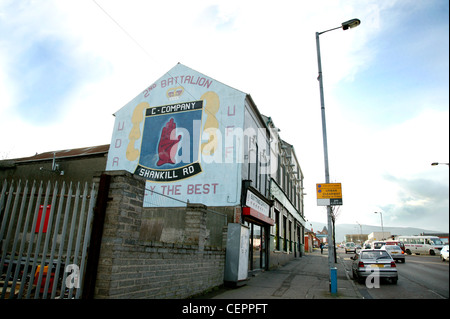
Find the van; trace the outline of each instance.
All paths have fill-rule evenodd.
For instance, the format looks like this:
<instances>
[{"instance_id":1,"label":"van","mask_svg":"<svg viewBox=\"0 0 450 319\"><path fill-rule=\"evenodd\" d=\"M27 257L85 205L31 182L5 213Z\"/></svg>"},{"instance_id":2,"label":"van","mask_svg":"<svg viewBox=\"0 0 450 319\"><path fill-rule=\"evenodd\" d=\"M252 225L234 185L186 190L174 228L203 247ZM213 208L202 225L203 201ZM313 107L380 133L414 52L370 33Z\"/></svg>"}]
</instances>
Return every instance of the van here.
<instances>
[{"instance_id":1,"label":"van","mask_svg":"<svg viewBox=\"0 0 450 319\"><path fill-rule=\"evenodd\" d=\"M408 255L413 254L422 254L439 255L442 248L443 244L439 237L435 236L398 236L397 240L403 243L405 247L406 252Z\"/></svg>"},{"instance_id":2,"label":"van","mask_svg":"<svg viewBox=\"0 0 450 319\"><path fill-rule=\"evenodd\" d=\"M352 252L356 253L356 246L354 242L347 242L345 245L345 252L347 255L347 252Z\"/></svg>"}]
</instances>

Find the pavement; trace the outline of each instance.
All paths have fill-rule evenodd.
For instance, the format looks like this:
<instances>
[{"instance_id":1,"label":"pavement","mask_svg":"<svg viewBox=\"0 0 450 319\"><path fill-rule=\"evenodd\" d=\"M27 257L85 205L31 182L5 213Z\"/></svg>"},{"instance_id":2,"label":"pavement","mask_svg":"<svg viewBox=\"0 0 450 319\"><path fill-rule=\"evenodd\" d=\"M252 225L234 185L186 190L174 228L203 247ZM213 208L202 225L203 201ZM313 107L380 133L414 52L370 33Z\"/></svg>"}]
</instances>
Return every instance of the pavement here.
<instances>
[{"instance_id":1,"label":"pavement","mask_svg":"<svg viewBox=\"0 0 450 319\"><path fill-rule=\"evenodd\" d=\"M346 270L343 260L338 256L336 264L333 266L337 268L337 293L331 293L330 288L330 280L327 250L321 254L319 249L315 249L312 253L305 253L302 257L294 259L283 266L273 270L258 272L247 279L244 285L236 288L226 287L221 287L211 292L196 298L197 299L364 299L351 278L351 273Z\"/></svg>"}]
</instances>

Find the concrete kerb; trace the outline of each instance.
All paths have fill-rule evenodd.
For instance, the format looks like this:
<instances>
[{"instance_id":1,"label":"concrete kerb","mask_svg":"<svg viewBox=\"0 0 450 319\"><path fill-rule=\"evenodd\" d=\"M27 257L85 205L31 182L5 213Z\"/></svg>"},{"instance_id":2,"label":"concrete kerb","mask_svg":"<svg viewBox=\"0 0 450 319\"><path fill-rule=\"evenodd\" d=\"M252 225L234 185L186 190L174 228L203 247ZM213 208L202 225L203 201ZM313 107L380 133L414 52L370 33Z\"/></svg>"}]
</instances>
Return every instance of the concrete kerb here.
<instances>
[{"instance_id":1,"label":"concrete kerb","mask_svg":"<svg viewBox=\"0 0 450 319\"><path fill-rule=\"evenodd\" d=\"M343 269L347 278L348 282L350 282L355 294L356 295L358 299L364 299L354 281L351 277L350 272L351 274L351 268L350 270L346 268L345 264L341 259L338 255L339 263Z\"/></svg>"}]
</instances>

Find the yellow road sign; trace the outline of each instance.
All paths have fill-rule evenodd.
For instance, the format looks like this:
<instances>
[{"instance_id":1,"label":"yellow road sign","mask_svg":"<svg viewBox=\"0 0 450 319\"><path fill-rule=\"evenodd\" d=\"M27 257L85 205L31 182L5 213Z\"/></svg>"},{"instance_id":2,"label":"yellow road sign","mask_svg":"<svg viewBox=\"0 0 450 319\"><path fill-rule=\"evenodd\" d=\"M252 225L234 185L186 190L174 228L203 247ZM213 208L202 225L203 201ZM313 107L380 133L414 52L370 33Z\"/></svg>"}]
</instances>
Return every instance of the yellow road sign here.
<instances>
[{"instance_id":1,"label":"yellow road sign","mask_svg":"<svg viewBox=\"0 0 450 319\"><path fill-rule=\"evenodd\" d=\"M342 192L341 183L318 183L316 185L317 197L318 205L322 206L331 205L342 205Z\"/></svg>"}]
</instances>

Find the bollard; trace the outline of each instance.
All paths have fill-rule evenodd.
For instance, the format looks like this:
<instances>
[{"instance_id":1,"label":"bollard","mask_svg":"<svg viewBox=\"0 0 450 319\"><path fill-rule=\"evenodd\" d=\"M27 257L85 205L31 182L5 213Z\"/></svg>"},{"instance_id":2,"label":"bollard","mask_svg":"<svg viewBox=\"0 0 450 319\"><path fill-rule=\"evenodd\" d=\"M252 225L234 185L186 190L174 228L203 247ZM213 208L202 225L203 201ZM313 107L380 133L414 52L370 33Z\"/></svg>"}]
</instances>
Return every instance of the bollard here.
<instances>
[{"instance_id":1,"label":"bollard","mask_svg":"<svg viewBox=\"0 0 450 319\"><path fill-rule=\"evenodd\" d=\"M337 268L335 267L331 268L330 269L330 275L331 281L330 290L332 294L336 294L337 292Z\"/></svg>"}]
</instances>

